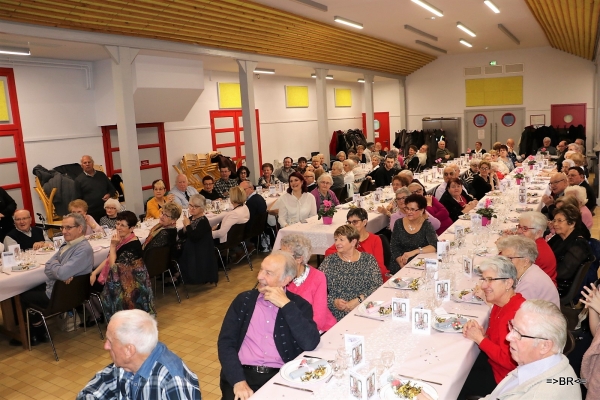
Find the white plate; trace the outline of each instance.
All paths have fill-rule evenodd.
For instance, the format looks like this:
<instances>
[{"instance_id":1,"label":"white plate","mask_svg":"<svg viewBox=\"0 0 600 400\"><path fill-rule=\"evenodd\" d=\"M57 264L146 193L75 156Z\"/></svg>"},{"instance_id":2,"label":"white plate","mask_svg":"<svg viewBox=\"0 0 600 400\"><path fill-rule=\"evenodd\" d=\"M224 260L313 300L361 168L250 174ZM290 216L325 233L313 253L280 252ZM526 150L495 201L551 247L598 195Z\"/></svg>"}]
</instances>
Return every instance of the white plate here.
<instances>
[{"instance_id":1,"label":"white plate","mask_svg":"<svg viewBox=\"0 0 600 400\"><path fill-rule=\"evenodd\" d=\"M445 327L440 327L439 328L438 323L436 318L457 319L457 315L453 314L440 314L442 315L437 315L435 316L433 321L432 328L438 331L448 333L462 333L462 328L461 328L457 330L452 327L453 326ZM463 316L460 321L462 325L467 324L465 323L469 320Z\"/></svg>"},{"instance_id":2,"label":"white plate","mask_svg":"<svg viewBox=\"0 0 600 400\"><path fill-rule=\"evenodd\" d=\"M462 220L470 220L471 218L472 217L468 214L460 214L458 218Z\"/></svg>"},{"instance_id":3,"label":"white plate","mask_svg":"<svg viewBox=\"0 0 600 400\"><path fill-rule=\"evenodd\" d=\"M23 272L39 268L42 265L38 264L34 264L36 265L31 265L26 269L20 269L14 270L16 269L11 269L10 273L11 272Z\"/></svg>"},{"instance_id":4,"label":"white plate","mask_svg":"<svg viewBox=\"0 0 600 400\"><path fill-rule=\"evenodd\" d=\"M391 287L401 290L411 290L408 285L415 279L419 279L417 278L404 277L402 278L397 278L389 279L387 283ZM394 282L397 280L399 282Z\"/></svg>"},{"instance_id":5,"label":"white plate","mask_svg":"<svg viewBox=\"0 0 600 400\"><path fill-rule=\"evenodd\" d=\"M410 380L411 383L415 384L422 387L422 391L426 393L434 400L438 400L439 396L437 392L434 387L429 384L416 380ZM391 384L388 384L382 388L379 394L380 399L389 400L402 400L402 398L396 395L393 390ZM403 378L400 382L405 383L409 381L409 380Z\"/></svg>"},{"instance_id":6,"label":"white plate","mask_svg":"<svg viewBox=\"0 0 600 400\"><path fill-rule=\"evenodd\" d=\"M376 318L386 318L391 316L391 311L390 313L385 315L381 315L378 311L374 311L370 313L367 311L367 307L368 303L375 303L374 308L379 311L380 306L386 302L382 301L367 301L369 302L364 302L360 304L357 310L358 314ZM391 307L391 303L387 305L389 306L387 307Z\"/></svg>"},{"instance_id":7,"label":"white plate","mask_svg":"<svg viewBox=\"0 0 600 400\"><path fill-rule=\"evenodd\" d=\"M280 375L287 381L295 384L308 385L324 381L332 374L332 368L328 363L326 366L326 370L325 374L318 379L313 379L306 382L302 382L300 377L295 379L290 377L289 374L297 369L300 365L302 359L297 359L287 363L281 367L280 371ZM309 362L315 361L315 359L305 359Z\"/></svg>"},{"instance_id":8,"label":"white plate","mask_svg":"<svg viewBox=\"0 0 600 400\"><path fill-rule=\"evenodd\" d=\"M40 249L36 250L36 254L45 254L54 253L55 251L55 249L53 248L51 249L46 249L48 250L42 249Z\"/></svg>"},{"instance_id":9,"label":"white plate","mask_svg":"<svg viewBox=\"0 0 600 400\"><path fill-rule=\"evenodd\" d=\"M464 295L461 299L458 295L459 293L460 292L456 292L451 295L451 300L457 302L461 303L480 304L485 304L485 301L477 299L472 293Z\"/></svg>"}]
</instances>

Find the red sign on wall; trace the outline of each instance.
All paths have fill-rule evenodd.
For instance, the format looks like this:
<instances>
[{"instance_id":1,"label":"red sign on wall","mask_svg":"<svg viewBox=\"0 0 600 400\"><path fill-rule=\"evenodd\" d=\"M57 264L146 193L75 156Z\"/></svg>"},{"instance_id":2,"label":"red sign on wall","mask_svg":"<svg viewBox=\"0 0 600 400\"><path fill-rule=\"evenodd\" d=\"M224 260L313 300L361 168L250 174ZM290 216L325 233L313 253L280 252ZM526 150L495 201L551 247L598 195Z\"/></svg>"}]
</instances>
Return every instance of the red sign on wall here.
<instances>
[{"instance_id":1,"label":"red sign on wall","mask_svg":"<svg viewBox=\"0 0 600 400\"><path fill-rule=\"evenodd\" d=\"M140 163L141 166L146 166L150 165L149 160L141 160Z\"/></svg>"}]
</instances>

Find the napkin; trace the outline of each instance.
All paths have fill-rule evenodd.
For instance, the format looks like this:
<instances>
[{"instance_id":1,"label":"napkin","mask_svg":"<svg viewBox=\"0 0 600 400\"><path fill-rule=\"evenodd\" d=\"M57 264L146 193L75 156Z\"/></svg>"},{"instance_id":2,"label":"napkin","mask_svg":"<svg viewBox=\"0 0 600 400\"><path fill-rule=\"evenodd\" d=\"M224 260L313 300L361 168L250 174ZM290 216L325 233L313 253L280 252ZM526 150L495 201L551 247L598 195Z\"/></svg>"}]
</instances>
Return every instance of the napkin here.
<instances>
[{"instance_id":1,"label":"napkin","mask_svg":"<svg viewBox=\"0 0 600 400\"><path fill-rule=\"evenodd\" d=\"M101 246L96 246L94 247L93 248L93 252L97 252L102 250L104 248Z\"/></svg>"},{"instance_id":2,"label":"napkin","mask_svg":"<svg viewBox=\"0 0 600 400\"><path fill-rule=\"evenodd\" d=\"M387 306L391 305L391 300L386 302L385 302L377 306L375 306L368 308L365 307L366 311L369 313L373 313L378 312L381 307L389 307Z\"/></svg>"},{"instance_id":3,"label":"napkin","mask_svg":"<svg viewBox=\"0 0 600 400\"><path fill-rule=\"evenodd\" d=\"M297 379L301 377L307 372L311 371L319 367L328 365L328 362L325 360L317 360L311 363L307 363L303 366L291 372L289 375L292 379Z\"/></svg>"},{"instance_id":4,"label":"napkin","mask_svg":"<svg viewBox=\"0 0 600 400\"><path fill-rule=\"evenodd\" d=\"M467 322L467 319L463 317L459 318L455 317L449 317L443 322L438 322L436 321L435 325L440 329L447 329L452 327L452 323L456 321L460 322L460 324L464 326Z\"/></svg>"}]
</instances>

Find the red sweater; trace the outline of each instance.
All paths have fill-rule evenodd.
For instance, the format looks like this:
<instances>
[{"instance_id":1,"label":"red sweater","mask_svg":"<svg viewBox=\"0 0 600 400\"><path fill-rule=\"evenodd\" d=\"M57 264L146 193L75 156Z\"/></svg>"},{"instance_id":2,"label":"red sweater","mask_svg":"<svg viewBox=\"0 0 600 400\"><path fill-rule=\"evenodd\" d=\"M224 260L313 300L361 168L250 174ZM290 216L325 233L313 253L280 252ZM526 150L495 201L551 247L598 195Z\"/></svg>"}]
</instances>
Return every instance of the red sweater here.
<instances>
[{"instance_id":1,"label":"red sweater","mask_svg":"<svg viewBox=\"0 0 600 400\"><path fill-rule=\"evenodd\" d=\"M381 271L383 281L384 283L389 279L385 275L390 272L385 265L384 260L383 249L381 240L378 236L374 234L369 232L368 238L358 244L357 249L359 251L368 253L374 256L378 264ZM325 256L328 256L337 252L335 244L328 248L325 253Z\"/></svg>"},{"instance_id":2,"label":"red sweater","mask_svg":"<svg viewBox=\"0 0 600 400\"><path fill-rule=\"evenodd\" d=\"M508 332L508 322L513 319L517 311L525 300L521 294L517 293L511 298L507 304L502 307L494 305L490 315L489 326L486 332L486 336L479 344L480 349L485 352L488 357L488 361L491 365L496 383L499 383L506 375L517 367L517 363L511 358L509 343L506 339Z\"/></svg>"},{"instance_id":3,"label":"red sweater","mask_svg":"<svg viewBox=\"0 0 600 400\"><path fill-rule=\"evenodd\" d=\"M318 330L323 332L328 331L331 327L337 323L336 319L328 308L327 289L327 284L325 274L317 269L310 267L309 273L305 281L298 287L293 281L286 287L289 291L300 296L312 305L313 309L313 319L317 326Z\"/></svg>"},{"instance_id":4,"label":"red sweater","mask_svg":"<svg viewBox=\"0 0 600 400\"><path fill-rule=\"evenodd\" d=\"M535 262L552 280L556 287L557 283L556 280L557 276L556 267L556 259L554 253L551 248L543 237L536 239L536 243L538 250L538 256Z\"/></svg>"}]
</instances>

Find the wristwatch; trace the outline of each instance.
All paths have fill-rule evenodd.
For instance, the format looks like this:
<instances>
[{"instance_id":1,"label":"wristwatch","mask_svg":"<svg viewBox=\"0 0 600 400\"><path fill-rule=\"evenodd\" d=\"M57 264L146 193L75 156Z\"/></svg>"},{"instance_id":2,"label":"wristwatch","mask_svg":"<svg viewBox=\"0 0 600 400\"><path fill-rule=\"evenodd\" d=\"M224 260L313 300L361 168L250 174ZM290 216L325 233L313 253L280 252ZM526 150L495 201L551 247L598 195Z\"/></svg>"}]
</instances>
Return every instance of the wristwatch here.
<instances>
[{"instance_id":1,"label":"wristwatch","mask_svg":"<svg viewBox=\"0 0 600 400\"><path fill-rule=\"evenodd\" d=\"M357 296L357 298L360 304L361 303L363 302L363 298L362 300L360 296L361 295Z\"/></svg>"}]
</instances>

